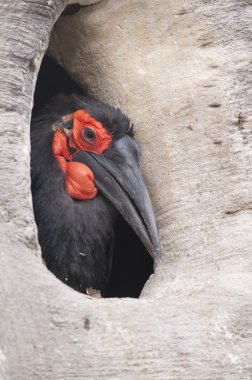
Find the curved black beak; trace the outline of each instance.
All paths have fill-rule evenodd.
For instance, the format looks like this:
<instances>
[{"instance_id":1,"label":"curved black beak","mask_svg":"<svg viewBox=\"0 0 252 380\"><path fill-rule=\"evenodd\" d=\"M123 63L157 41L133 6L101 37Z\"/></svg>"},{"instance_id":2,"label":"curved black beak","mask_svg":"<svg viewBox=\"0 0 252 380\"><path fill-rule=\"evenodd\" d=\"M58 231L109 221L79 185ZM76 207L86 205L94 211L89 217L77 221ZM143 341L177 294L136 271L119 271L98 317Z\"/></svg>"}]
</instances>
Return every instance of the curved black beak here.
<instances>
[{"instance_id":1,"label":"curved black beak","mask_svg":"<svg viewBox=\"0 0 252 380\"><path fill-rule=\"evenodd\" d=\"M133 229L141 240L148 252L155 258L160 252L160 243L154 215L151 203L147 189L141 172L139 160L139 149L135 140L128 136L124 136L115 142L102 156L92 153L81 151L74 155L74 161L83 162L93 171L96 185L103 195L113 204L128 223Z\"/></svg>"}]
</instances>

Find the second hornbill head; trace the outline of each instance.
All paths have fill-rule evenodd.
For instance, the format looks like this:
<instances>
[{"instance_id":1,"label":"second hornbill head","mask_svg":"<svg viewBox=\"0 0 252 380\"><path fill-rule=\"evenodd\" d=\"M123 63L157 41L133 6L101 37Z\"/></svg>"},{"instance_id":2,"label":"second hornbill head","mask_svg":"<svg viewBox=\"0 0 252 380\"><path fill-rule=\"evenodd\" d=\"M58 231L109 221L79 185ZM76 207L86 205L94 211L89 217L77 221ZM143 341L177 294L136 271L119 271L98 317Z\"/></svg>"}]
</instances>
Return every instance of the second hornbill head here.
<instances>
[{"instance_id":1,"label":"second hornbill head","mask_svg":"<svg viewBox=\"0 0 252 380\"><path fill-rule=\"evenodd\" d=\"M99 107L94 106L97 102L88 98L88 101L83 100L75 103L75 111L63 116L54 125L55 133L53 143L53 152L60 166L64 172L66 163L71 162L71 174L67 178L65 184L67 192L75 199L91 199L96 197L97 192L101 192L114 206L136 233L149 253L154 257L160 252L160 243L155 220L149 195L140 169L140 149L134 138L133 129L127 117L118 109L99 103Z\"/></svg>"}]
</instances>

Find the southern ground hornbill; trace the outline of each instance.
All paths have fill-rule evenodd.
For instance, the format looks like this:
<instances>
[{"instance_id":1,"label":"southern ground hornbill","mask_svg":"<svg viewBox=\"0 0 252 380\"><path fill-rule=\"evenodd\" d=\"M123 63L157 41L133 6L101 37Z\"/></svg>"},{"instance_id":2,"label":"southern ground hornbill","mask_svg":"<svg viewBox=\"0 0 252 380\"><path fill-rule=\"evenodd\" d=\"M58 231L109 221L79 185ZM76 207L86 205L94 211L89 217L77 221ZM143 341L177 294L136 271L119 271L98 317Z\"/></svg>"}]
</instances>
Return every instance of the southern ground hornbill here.
<instances>
[{"instance_id":1,"label":"southern ground hornbill","mask_svg":"<svg viewBox=\"0 0 252 380\"><path fill-rule=\"evenodd\" d=\"M83 94L76 84L71 80L62 68L45 56L38 79L35 94L31 128L31 174L34 211L43 258L47 266L59 279L80 292L89 293L91 289L99 290L103 296L138 296L144 283L152 271L153 263L152 257L158 254L160 248L157 230L150 200L140 169L140 151L133 135L133 130L128 118L119 110ZM130 241L138 241L131 253ZM147 270L140 267L147 264Z\"/></svg>"}]
</instances>

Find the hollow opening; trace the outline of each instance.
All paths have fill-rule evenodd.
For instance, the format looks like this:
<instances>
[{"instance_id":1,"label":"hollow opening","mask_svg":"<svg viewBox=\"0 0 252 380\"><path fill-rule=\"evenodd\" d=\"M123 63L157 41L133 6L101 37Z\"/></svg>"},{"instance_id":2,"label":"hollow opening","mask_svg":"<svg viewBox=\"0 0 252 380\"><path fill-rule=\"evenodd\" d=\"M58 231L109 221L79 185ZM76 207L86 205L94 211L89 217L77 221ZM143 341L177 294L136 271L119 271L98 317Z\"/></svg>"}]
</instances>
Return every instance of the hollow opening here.
<instances>
[{"instance_id":1,"label":"hollow opening","mask_svg":"<svg viewBox=\"0 0 252 380\"><path fill-rule=\"evenodd\" d=\"M126 221L120 216L115 227L115 231L113 255L111 276L103 296L108 297L131 297L138 298L145 284L149 277L153 272L153 259L147 251L139 238ZM46 55L44 56L38 76L34 96L34 105L32 113L32 118L36 117L50 101L54 95L63 92L66 94L77 93L83 93L83 91L68 75L65 70L53 61L53 60Z\"/></svg>"},{"instance_id":2,"label":"hollow opening","mask_svg":"<svg viewBox=\"0 0 252 380\"><path fill-rule=\"evenodd\" d=\"M130 226L121 217L116 226L115 233L114 255L113 259L111 277L105 295L107 297L131 297L138 298L145 284L149 277L153 272L153 260L144 247L140 240Z\"/></svg>"}]
</instances>

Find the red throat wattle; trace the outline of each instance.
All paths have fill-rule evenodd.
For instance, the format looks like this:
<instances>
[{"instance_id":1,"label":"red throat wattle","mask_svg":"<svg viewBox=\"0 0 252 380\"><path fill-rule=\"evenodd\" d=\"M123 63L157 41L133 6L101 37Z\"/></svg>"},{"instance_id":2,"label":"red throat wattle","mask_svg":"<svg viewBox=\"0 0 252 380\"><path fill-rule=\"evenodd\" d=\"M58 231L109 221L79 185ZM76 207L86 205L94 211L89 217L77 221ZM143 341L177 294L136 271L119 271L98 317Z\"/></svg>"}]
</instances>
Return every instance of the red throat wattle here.
<instances>
[{"instance_id":1,"label":"red throat wattle","mask_svg":"<svg viewBox=\"0 0 252 380\"><path fill-rule=\"evenodd\" d=\"M95 153L100 155L107 149L111 142L112 138L108 131L104 128L102 124L96 120L85 111L83 110L77 110L77 111L62 118L63 122L72 122L73 126L71 131L65 131L61 129L57 129L53 137L52 148L53 157L55 157L61 170L65 173L65 189L72 198L82 200L91 199L95 197L98 191L94 183L94 175L89 167L82 163L72 161L72 156L79 151L82 150ZM74 149L74 153L69 152L69 147Z\"/></svg>"}]
</instances>

